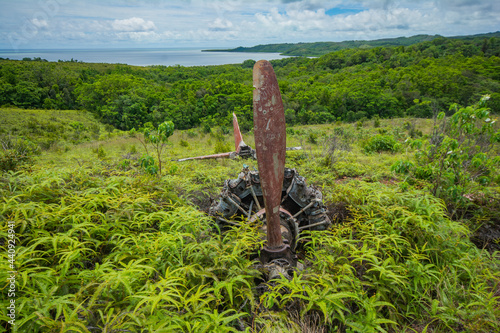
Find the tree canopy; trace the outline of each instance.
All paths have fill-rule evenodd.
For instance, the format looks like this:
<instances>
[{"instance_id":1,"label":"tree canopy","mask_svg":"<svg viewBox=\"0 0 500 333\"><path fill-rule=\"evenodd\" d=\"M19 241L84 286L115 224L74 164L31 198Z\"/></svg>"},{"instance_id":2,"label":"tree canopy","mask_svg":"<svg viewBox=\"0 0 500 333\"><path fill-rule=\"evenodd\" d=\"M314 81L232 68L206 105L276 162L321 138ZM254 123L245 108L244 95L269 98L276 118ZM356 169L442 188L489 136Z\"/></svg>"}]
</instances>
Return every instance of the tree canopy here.
<instances>
[{"instance_id":1,"label":"tree canopy","mask_svg":"<svg viewBox=\"0 0 500 333\"><path fill-rule=\"evenodd\" d=\"M317 58L293 57L271 61L278 77L288 124L326 123L338 120L351 121L377 116L384 118L405 116L430 117L456 103L461 106L472 104L485 94L491 95L488 105L494 114L500 112L500 37L457 39L442 37L408 46L382 47L359 47L332 52ZM176 66L170 67L162 66L140 67L124 65L94 64L75 62L45 62L42 58L28 61L0 60L0 105L37 109L85 109L91 111L103 122L124 130L141 127L148 121L157 126L166 120L172 120L180 130L199 126L230 125L233 112L237 114L242 130L250 130L252 126L252 61L246 61L239 65L186 67Z\"/></svg>"}]
</instances>

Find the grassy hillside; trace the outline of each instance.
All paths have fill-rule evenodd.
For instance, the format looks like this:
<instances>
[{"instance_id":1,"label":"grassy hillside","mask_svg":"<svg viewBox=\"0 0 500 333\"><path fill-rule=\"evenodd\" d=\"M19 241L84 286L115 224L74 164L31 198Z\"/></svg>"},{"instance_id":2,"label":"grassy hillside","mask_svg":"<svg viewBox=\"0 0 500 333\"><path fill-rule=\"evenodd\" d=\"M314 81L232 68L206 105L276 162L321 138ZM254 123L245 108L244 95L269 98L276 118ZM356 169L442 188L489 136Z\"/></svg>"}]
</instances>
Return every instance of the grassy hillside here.
<instances>
[{"instance_id":1,"label":"grassy hillside","mask_svg":"<svg viewBox=\"0 0 500 333\"><path fill-rule=\"evenodd\" d=\"M28 110L16 108L0 108L0 116L2 119L0 126L0 136L5 137L13 137L24 138L37 144L44 150L53 149L68 149L69 145L99 139L100 136L106 133L105 126L96 120L92 114L83 111L69 110ZM113 131L113 128L107 127L107 130Z\"/></svg>"},{"instance_id":2,"label":"grassy hillside","mask_svg":"<svg viewBox=\"0 0 500 333\"><path fill-rule=\"evenodd\" d=\"M16 326L19 332L238 332L492 332L500 330L500 264L498 240L483 231L499 232L499 166L489 168L488 181L471 180L463 185L468 197L441 196L432 194L439 170L444 174L449 171L419 155L429 144L437 130L432 120L408 118L363 120L351 124L339 123L288 127L287 145L302 145L305 150L288 152L286 166L294 168L312 184L320 187L335 226L325 232L312 232L301 239L300 261L306 266L290 280L283 278L264 285L255 257L262 244L257 225L244 223L220 235L205 212L222 187L224 179L236 178L244 163L256 168L255 160L223 160L174 162L169 159L213 153L233 146L232 138L224 128L198 128L175 132L166 151L164 171L160 176L148 174L141 165L142 145L127 132L115 131L108 136L101 126L98 138L92 128L96 124L88 114L77 111L29 111L9 109L0 111L10 121L2 126L2 134L23 135L40 144L54 137L48 128L54 127L67 149L48 149L33 157L32 163L0 173L0 236L0 270L10 272L8 252L9 220L15 224ZM8 283L4 277L0 297L0 332L7 332ZM482 171L499 152L498 143L492 143L490 150L480 157ZM80 122L85 129L79 136L84 142L70 142L76 133L71 123ZM443 134L443 145L454 138L453 132ZM445 152L443 161L451 168L454 160ZM244 135L245 142L253 146L252 132ZM428 178L419 174L435 166Z\"/></svg>"}]
</instances>

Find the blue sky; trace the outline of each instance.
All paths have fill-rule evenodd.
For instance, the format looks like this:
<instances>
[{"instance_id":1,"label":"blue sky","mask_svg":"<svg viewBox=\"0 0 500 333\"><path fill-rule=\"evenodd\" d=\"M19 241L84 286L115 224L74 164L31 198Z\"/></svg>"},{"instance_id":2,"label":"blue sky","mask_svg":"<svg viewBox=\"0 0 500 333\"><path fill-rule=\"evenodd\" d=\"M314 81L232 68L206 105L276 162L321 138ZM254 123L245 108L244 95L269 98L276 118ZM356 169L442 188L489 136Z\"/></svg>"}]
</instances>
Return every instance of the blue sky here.
<instances>
[{"instance_id":1,"label":"blue sky","mask_svg":"<svg viewBox=\"0 0 500 333\"><path fill-rule=\"evenodd\" d=\"M500 30L500 0L398 0L273 0L269 1L253 0L187 0L183 1L151 0L92 0L84 1L62 0L0 0L0 49L115 48L186 47L225 47L252 46L258 44L373 39L424 34L451 36L492 32Z\"/></svg>"}]
</instances>

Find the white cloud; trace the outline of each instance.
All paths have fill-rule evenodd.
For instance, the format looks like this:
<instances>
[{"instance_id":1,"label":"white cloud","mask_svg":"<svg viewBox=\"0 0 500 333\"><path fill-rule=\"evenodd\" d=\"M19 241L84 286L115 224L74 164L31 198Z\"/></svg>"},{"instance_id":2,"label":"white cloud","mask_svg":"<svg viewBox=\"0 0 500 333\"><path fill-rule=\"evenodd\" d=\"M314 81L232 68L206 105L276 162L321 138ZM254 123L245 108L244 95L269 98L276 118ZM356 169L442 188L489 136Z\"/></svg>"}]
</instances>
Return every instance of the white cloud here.
<instances>
[{"instance_id":1,"label":"white cloud","mask_svg":"<svg viewBox=\"0 0 500 333\"><path fill-rule=\"evenodd\" d=\"M51 47L83 47L87 45L107 47L113 44L128 47L158 46L171 47L183 44L206 47L232 47L271 43L329 41L338 41L354 39L372 39L413 35L422 33L449 36L482 33L500 30L500 2L496 0L268 0L192 0L188 1L172 0L112 0L104 2L100 0L90 0L83 2L60 2L57 11L46 11L42 5L34 6L31 0L1 0L0 5L0 48L10 47L12 39L23 42L22 48Z\"/></svg>"},{"instance_id":2,"label":"white cloud","mask_svg":"<svg viewBox=\"0 0 500 333\"><path fill-rule=\"evenodd\" d=\"M35 18L34 17L31 21L31 23L35 26L40 29L46 29L48 26L48 22L46 20Z\"/></svg>"},{"instance_id":3,"label":"white cloud","mask_svg":"<svg viewBox=\"0 0 500 333\"><path fill-rule=\"evenodd\" d=\"M134 32L122 32L117 34L118 37L123 40L132 40L140 42L143 41L150 41L148 42L154 41L159 39L160 37L159 35L152 31L136 31Z\"/></svg>"},{"instance_id":4,"label":"white cloud","mask_svg":"<svg viewBox=\"0 0 500 333\"><path fill-rule=\"evenodd\" d=\"M216 18L215 21L210 24L209 25L210 30L219 31L226 31L232 28L233 27L233 23L231 21L220 18Z\"/></svg>"},{"instance_id":5,"label":"white cloud","mask_svg":"<svg viewBox=\"0 0 500 333\"><path fill-rule=\"evenodd\" d=\"M147 21L141 18L136 17L132 17L132 18L120 20L115 20L112 24L113 30L121 32L146 32L156 30L156 27L153 21Z\"/></svg>"}]
</instances>

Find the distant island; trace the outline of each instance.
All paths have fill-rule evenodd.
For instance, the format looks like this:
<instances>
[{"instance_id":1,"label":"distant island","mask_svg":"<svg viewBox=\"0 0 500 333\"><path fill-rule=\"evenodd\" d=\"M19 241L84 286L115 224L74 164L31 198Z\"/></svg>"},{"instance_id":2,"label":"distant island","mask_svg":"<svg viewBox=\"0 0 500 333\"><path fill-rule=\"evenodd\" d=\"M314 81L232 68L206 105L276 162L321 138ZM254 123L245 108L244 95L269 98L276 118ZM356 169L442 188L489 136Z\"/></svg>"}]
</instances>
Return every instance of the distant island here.
<instances>
[{"instance_id":1,"label":"distant island","mask_svg":"<svg viewBox=\"0 0 500 333\"><path fill-rule=\"evenodd\" d=\"M407 46L444 37L440 35L427 35L423 34L410 37L389 38L373 40L356 40L337 42L323 42L301 43L291 43L263 44L251 47L239 47L231 49L216 49L202 50L202 52L252 52L277 53L288 56L303 56L318 57L328 53L344 49L381 47L394 46ZM490 38L493 37L500 37L500 31L495 32L473 35L446 37L446 38L457 39Z\"/></svg>"}]
</instances>

